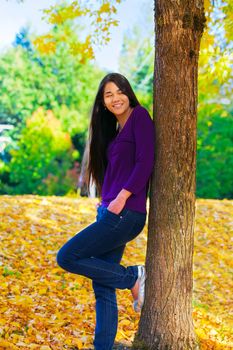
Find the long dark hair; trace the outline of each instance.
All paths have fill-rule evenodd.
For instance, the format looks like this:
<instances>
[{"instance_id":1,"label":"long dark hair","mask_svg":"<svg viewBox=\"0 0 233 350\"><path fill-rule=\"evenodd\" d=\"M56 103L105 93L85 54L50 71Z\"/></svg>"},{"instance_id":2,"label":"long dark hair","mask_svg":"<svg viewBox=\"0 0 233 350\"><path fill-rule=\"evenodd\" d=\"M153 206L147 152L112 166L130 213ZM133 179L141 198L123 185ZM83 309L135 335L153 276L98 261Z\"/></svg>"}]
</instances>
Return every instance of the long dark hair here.
<instances>
[{"instance_id":1,"label":"long dark hair","mask_svg":"<svg viewBox=\"0 0 233 350\"><path fill-rule=\"evenodd\" d=\"M104 107L104 100L103 96L106 83L111 82L115 83L122 92L124 94L129 98L129 103L132 108L140 104L128 80L122 75L118 73L110 73L105 76L100 83L94 103L92 111L89 129L89 143L88 162L86 176L86 181L89 193L89 188L91 180L91 177L96 186L97 192L97 196L100 196L104 178L104 174L107 166L107 157L106 152L108 145L117 133L116 127L117 123L117 120L114 114Z\"/></svg>"}]
</instances>

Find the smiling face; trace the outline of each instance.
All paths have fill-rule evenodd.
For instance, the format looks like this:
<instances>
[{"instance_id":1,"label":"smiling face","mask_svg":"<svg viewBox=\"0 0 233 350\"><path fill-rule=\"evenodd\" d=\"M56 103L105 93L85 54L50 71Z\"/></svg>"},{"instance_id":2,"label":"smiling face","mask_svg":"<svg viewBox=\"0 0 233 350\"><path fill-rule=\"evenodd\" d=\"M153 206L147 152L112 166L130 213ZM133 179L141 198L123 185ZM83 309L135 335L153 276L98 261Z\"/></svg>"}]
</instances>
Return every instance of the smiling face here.
<instances>
[{"instance_id":1,"label":"smiling face","mask_svg":"<svg viewBox=\"0 0 233 350\"><path fill-rule=\"evenodd\" d=\"M112 82L107 82L104 88L104 94L103 98L104 100L104 104L108 110L112 112L116 117L118 116L122 116L127 115L127 114L131 107L130 106L130 102L128 96L124 94L116 84Z\"/></svg>"}]
</instances>

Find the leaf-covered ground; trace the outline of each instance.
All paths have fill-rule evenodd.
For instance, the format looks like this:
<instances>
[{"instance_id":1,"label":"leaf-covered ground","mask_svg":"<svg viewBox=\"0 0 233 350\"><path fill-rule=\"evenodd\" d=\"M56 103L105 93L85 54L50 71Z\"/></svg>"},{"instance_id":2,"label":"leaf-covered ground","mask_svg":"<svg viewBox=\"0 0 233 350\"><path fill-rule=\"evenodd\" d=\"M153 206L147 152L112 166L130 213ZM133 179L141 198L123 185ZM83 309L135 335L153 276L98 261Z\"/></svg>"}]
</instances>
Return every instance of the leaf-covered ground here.
<instances>
[{"instance_id":1,"label":"leaf-covered ground","mask_svg":"<svg viewBox=\"0 0 233 350\"><path fill-rule=\"evenodd\" d=\"M79 349L93 349L92 343L95 324L94 295L89 279L65 272L56 263L56 253L63 244L76 233L95 220L97 199L70 197L44 197L27 195L25 196L0 196L1 221L0 226L1 235L0 248L0 349L72 350ZM228 200L203 200L197 199L196 206L194 271L193 315L196 332L200 338L202 349L233 349L232 336L232 293L233 289L232 274L232 224L233 202ZM126 348L117 344L130 345L138 326L139 315L132 310L132 297L129 290L117 290L119 309L119 323L116 344L117 349ZM122 261L123 265L143 264L145 260L147 233L147 225L141 234L127 245Z\"/></svg>"}]
</instances>

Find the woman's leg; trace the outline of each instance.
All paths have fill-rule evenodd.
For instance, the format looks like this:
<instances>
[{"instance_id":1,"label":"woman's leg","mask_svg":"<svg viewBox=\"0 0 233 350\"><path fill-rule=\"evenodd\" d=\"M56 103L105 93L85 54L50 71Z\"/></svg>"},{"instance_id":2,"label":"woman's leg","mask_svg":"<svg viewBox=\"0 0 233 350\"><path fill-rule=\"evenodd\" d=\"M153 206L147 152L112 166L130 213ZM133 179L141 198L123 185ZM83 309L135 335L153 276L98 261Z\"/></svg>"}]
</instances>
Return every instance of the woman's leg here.
<instances>
[{"instance_id":1,"label":"woman's leg","mask_svg":"<svg viewBox=\"0 0 233 350\"><path fill-rule=\"evenodd\" d=\"M94 340L93 345L94 343L95 350L111 350L116 336L118 324L118 310L117 303L116 292L115 288L111 287L105 286L96 282L92 281L92 285L94 290L96 301L96 323ZM110 263L115 263L119 264L123 255L125 244L107 253L98 256L98 258L106 261Z\"/></svg>"},{"instance_id":2,"label":"woman's leg","mask_svg":"<svg viewBox=\"0 0 233 350\"><path fill-rule=\"evenodd\" d=\"M60 250L57 255L57 262L61 267L70 272L83 275L92 279L93 287L96 299L96 324L94 344L96 350L107 350L112 348L117 330L118 318L118 314L115 288L126 288L130 289L134 286L138 276L137 266L132 266L126 268L119 264L123 254L125 244L136 237L142 230L145 224L146 219L146 215L125 209L118 215L102 208L101 215L97 215L97 222L90 225L70 239Z\"/></svg>"},{"instance_id":3,"label":"woman's leg","mask_svg":"<svg viewBox=\"0 0 233 350\"><path fill-rule=\"evenodd\" d=\"M134 285L137 279L137 266L133 266L125 267L117 263L105 261L96 257L118 248L134 238L142 231L146 219L146 215L126 209L122 209L124 210L118 215L106 210L99 221L93 223L77 234L66 243L60 250L57 255L57 261L60 266L67 271L85 276L91 279L95 282L109 287L123 289L131 289Z\"/></svg>"}]
</instances>

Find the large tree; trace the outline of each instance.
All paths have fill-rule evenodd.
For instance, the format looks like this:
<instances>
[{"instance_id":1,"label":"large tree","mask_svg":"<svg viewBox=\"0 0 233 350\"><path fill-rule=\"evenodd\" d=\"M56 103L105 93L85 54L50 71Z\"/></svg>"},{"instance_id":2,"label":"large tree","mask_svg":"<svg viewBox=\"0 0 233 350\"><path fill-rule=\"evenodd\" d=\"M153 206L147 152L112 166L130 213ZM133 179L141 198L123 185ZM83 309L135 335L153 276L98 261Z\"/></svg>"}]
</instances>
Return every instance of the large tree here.
<instances>
[{"instance_id":1,"label":"large tree","mask_svg":"<svg viewBox=\"0 0 233 350\"><path fill-rule=\"evenodd\" d=\"M146 296L137 334L134 343L134 348L140 349L177 350L193 349L198 348L198 342L195 335L192 318L192 286L195 206L196 172L196 136L197 114L197 91L198 59L201 39L205 25L204 0L174 1L156 0L155 5L155 61L154 84L154 118L156 133L156 156L150 195L150 204L146 266L148 276L146 286Z\"/></svg>"}]
</instances>

